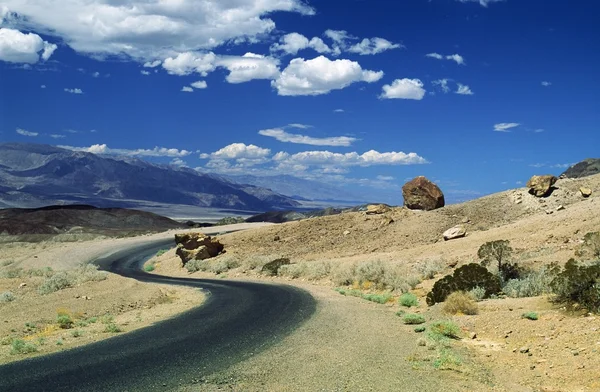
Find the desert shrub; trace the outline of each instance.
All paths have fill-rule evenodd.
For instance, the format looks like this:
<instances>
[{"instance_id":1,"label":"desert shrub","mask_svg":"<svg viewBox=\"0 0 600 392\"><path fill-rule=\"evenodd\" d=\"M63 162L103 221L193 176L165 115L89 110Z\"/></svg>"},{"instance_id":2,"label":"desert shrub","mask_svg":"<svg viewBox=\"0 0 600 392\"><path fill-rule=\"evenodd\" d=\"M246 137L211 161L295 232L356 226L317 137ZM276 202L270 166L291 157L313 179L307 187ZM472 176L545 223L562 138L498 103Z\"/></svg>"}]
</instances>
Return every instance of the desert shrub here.
<instances>
[{"instance_id":1,"label":"desert shrub","mask_svg":"<svg viewBox=\"0 0 600 392\"><path fill-rule=\"evenodd\" d=\"M454 315L455 314L476 315L478 312L478 306L467 293L463 292L454 292L447 297L443 304L442 310L446 313Z\"/></svg>"},{"instance_id":2,"label":"desert shrub","mask_svg":"<svg viewBox=\"0 0 600 392\"><path fill-rule=\"evenodd\" d=\"M418 306L418 301L417 297L413 294L411 293L403 293L399 298L399 304L406 307Z\"/></svg>"},{"instance_id":3,"label":"desert shrub","mask_svg":"<svg viewBox=\"0 0 600 392\"><path fill-rule=\"evenodd\" d=\"M366 282L371 282L377 285L383 282L385 271L385 266L381 261L377 260L378 261L366 261L360 262L356 265L355 274L355 278L359 284Z\"/></svg>"},{"instance_id":4,"label":"desert shrub","mask_svg":"<svg viewBox=\"0 0 600 392\"><path fill-rule=\"evenodd\" d=\"M70 274L75 276L78 283L83 283L92 281L95 282L106 280L108 276L106 272L98 270L98 266L91 264L83 264L73 271L69 271Z\"/></svg>"},{"instance_id":5,"label":"desert shrub","mask_svg":"<svg viewBox=\"0 0 600 392\"><path fill-rule=\"evenodd\" d=\"M468 291L468 295L475 301L477 302L482 301L485 297L485 289L481 287L478 286Z\"/></svg>"},{"instance_id":6,"label":"desert shrub","mask_svg":"<svg viewBox=\"0 0 600 392\"><path fill-rule=\"evenodd\" d=\"M83 332L79 330L74 330L71 332L71 336L75 338L81 337L83 334Z\"/></svg>"},{"instance_id":7,"label":"desert shrub","mask_svg":"<svg viewBox=\"0 0 600 392\"><path fill-rule=\"evenodd\" d=\"M209 268L210 272L212 272L216 274L220 274L226 272L231 269L236 268L240 266L240 261L234 256L228 255L224 255L212 261L209 261Z\"/></svg>"},{"instance_id":8,"label":"desert shrub","mask_svg":"<svg viewBox=\"0 0 600 392\"><path fill-rule=\"evenodd\" d=\"M5 267L10 265L14 263L14 260L3 260L0 264L0 266Z\"/></svg>"},{"instance_id":9,"label":"desert shrub","mask_svg":"<svg viewBox=\"0 0 600 392\"><path fill-rule=\"evenodd\" d=\"M424 326L418 326L414 328L414 332L420 333L425 331L426 329L426 327Z\"/></svg>"},{"instance_id":10,"label":"desert shrub","mask_svg":"<svg viewBox=\"0 0 600 392\"><path fill-rule=\"evenodd\" d=\"M343 286L352 284L354 280L355 272L355 268L356 268L355 264L341 263L333 266L331 272L331 279L334 284Z\"/></svg>"},{"instance_id":11,"label":"desert shrub","mask_svg":"<svg viewBox=\"0 0 600 392\"><path fill-rule=\"evenodd\" d=\"M50 267L43 267L45 268L38 269L34 269L24 270L23 272L24 274L29 276L29 277L33 276L44 277L51 277L54 273L53 269Z\"/></svg>"},{"instance_id":12,"label":"desert shrub","mask_svg":"<svg viewBox=\"0 0 600 392\"><path fill-rule=\"evenodd\" d=\"M244 223L245 221L246 220L242 217L224 217L216 222L215 225L216 226L229 225L233 224Z\"/></svg>"},{"instance_id":13,"label":"desert shrub","mask_svg":"<svg viewBox=\"0 0 600 392\"><path fill-rule=\"evenodd\" d=\"M67 288L72 287L76 284L77 280L75 276L64 271L60 271L54 275L44 280L38 289L38 292L43 295L58 291Z\"/></svg>"},{"instance_id":14,"label":"desert shrub","mask_svg":"<svg viewBox=\"0 0 600 392\"><path fill-rule=\"evenodd\" d=\"M23 354L32 353L37 351L37 347L33 344L25 341L21 339L13 339L11 345L11 354Z\"/></svg>"},{"instance_id":15,"label":"desert shrub","mask_svg":"<svg viewBox=\"0 0 600 392\"><path fill-rule=\"evenodd\" d=\"M554 277L552 271L552 267L542 267L540 270L529 272L526 276L520 279L512 279L507 281L503 287L503 291L507 296L515 298L538 296L552 292L550 285Z\"/></svg>"},{"instance_id":16,"label":"desert shrub","mask_svg":"<svg viewBox=\"0 0 600 392\"><path fill-rule=\"evenodd\" d=\"M57 323L61 329L69 329L73 327L73 321L69 315L67 314L59 314L57 317Z\"/></svg>"},{"instance_id":17,"label":"desert shrub","mask_svg":"<svg viewBox=\"0 0 600 392\"><path fill-rule=\"evenodd\" d=\"M437 259L428 259L415 265L415 269L420 275L424 279L434 279L435 275L441 272L446 268L446 264L443 260Z\"/></svg>"},{"instance_id":18,"label":"desert shrub","mask_svg":"<svg viewBox=\"0 0 600 392\"><path fill-rule=\"evenodd\" d=\"M281 266L278 271L278 275L283 276L289 277L293 279L297 279L305 275L306 263L296 263L294 264L290 264Z\"/></svg>"},{"instance_id":19,"label":"desert shrub","mask_svg":"<svg viewBox=\"0 0 600 392\"><path fill-rule=\"evenodd\" d=\"M270 261L274 259L268 256L254 255L252 256L246 257L243 259L242 270L245 272L256 269L261 268Z\"/></svg>"},{"instance_id":20,"label":"desert shrub","mask_svg":"<svg viewBox=\"0 0 600 392\"><path fill-rule=\"evenodd\" d=\"M192 273L200 271L207 271L209 268L209 262L206 260L190 260L185 264L185 268L186 268L188 272Z\"/></svg>"},{"instance_id":21,"label":"desert shrub","mask_svg":"<svg viewBox=\"0 0 600 392\"><path fill-rule=\"evenodd\" d=\"M458 355L450 349L445 348L439 351L438 357L434 360L433 365L435 369L442 370L450 370L457 369L462 363L462 361Z\"/></svg>"},{"instance_id":22,"label":"desert shrub","mask_svg":"<svg viewBox=\"0 0 600 392\"><path fill-rule=\"evenodd\" d=\"M528 319L530 320L534 320L534 321L539 319L539 315L535 312L527 312L522 314L522 318Z\"/></svg>"},{"instance_id":23,"label":"desert shrub","mask_svg":"<svg viewBox=\"0 0 600 392\"><path fill-rule=\"evenodd\" d=\"M388 302L392 299L392 295L388 293L378 294L374 294L368 293L370 294L364 294L363 293L362 298L369 301L381 304L384 304Z\"/></svg>"},{"instance_id":24,"label":"desert shrub","mask_svg":"<svg viewBox=\"0 0 600 392\"><path fill-rule=\"evenodd\" d=\"M582 248L591 254L592 258L596 259L600 258L600 232L589 232L584 236L583 241Z\"/></svg>"},{"instance_id":25,"label":"desert shrub","mask_svg":"<svg viewBox=\"0 0 600 392\"><path fill-rule=\"evenodd\" d=\"M0 271L0 278L6 278L8 279L19 278L23 276L23 269L21 268L10 268L2 271Z\"/></svg>"},{"instance_id":26,"label":"desert shrub","mask_svg":"<svg viewBox=\"0 0 600 392\"><path fill-rule=\"evenodd\" d=\"M144 267L144 271L149 272L151 272L155 270L155 268L154 264L146 264Z\"/></svg>"},{"instance_id":27,"label":"desert shrub","mask_svg":"<svg viewBox=\"0 0 600 392\"><path fill-rule=\"evenodd\" d=\"M315 261L317 262L306 263L304 271L304 275L307 279L312 280L318 280L327 277L331 274L332 266L329 261Z\"/></svg>"},{"instance_id":28,"label":"desert shrub","mask_svg":"<svg viewBox=\"0 0 600 392\"><path fill-rule=\"evenodd\" d=\"M550 285L555 295L555 300L560 303L565 303L569 305L578 304L584 308L592 312L600 313L600 262L590 265L579 265L573 258L565 264L564 269L557 273L556 277L552 281Z\"/></svg>"},{"instance_id":29,"label":"desert shrub","mask_svg":"<svg viewBox=\"0 0 600 392\"><path fill-rule=\"evenodd\" d=\"M422 315L409 313L410 314L407 314L403 315L403 320L404 324L414 325L417 324L421 324L425 323L425 319Z\"/></svg>"},{"instance_id":30,"label":"desert shrub","mask_svg":"<svg viewBox=\"0 0 600 392\"><path fill-rule=\"evenodd\" d=\"M404 266L398 265L394 265L390 266L385 266L383 275L382 284L394 291L404 293L409 291L421 282L420 276L410 273Z\"/></svg>"},{"instance_id":31,"label":"desert shrub","mask_svg":"<svg viewBox=\"0 0 600 392\"><path fill-rule=\"evenodd\" d=\"M441 279L435 283L431 292L427 296L426 300L428 305L434 305L435 303L442 302L452 293L458 291L469 291L479 286L485 290L485 299L494 294L499 293L501 289L499 279L491 273L484 267L475 263L471 263L458 268L454 271L453 275L449 275Z\"/></svg>"},{"instance_id":32,"label":"desert shrub","mask_svg":"<svg viewBox=\"0 0 600 392\"><path fill-rule=\"evenodd\" d=\"M0 293L0 303L4 303L11 302L15 300L15 298L14 294L10 291L8 291Z\"/></svg>"},{"instance_id":33,"label":"desert shrub","mask_svg":"<svg viewBox=\"0 0 600 392\"><path fill-rule=\"evenodd\" d=\"M269 262L262 267L261 272L266 275L271 276L276 276L278 273L279 268L284 265L290 264L290 262L289 258L279 258Z\"/></svg>"},{"instance_id":34,"label":"desert shrub","mask_svg":"<svg viewBox=\"0 0 600 392\"><path fill-rule=\"evenodd\" d=\"M456 339L460 339L460 327L456 324L451 321L438 321L431 324L429 328L429 337L433 340L439 340L445 338Z\"/></svg>"},{"instance_id":35,"label":"desert shrub","mask_svg":"<svg viewBox=\"0 0 600 392\"><path fill-rule=\"evenodd\" d=\"M117 333L122 332L122 330L116 323L112 322L111 322L105 325L104 332L109 333Z\"/></svg>"},{"instance_id":36,"label":"desert shrub","mask_svg":"<svg viewBox=\"0 0 600 392\"><path fill-rule=\"evenodd\" d=\"M156 256L157 257L159 257L163 255L169 251L169 249L161 249L157 251Z\"/></svg>"}]
</instances>

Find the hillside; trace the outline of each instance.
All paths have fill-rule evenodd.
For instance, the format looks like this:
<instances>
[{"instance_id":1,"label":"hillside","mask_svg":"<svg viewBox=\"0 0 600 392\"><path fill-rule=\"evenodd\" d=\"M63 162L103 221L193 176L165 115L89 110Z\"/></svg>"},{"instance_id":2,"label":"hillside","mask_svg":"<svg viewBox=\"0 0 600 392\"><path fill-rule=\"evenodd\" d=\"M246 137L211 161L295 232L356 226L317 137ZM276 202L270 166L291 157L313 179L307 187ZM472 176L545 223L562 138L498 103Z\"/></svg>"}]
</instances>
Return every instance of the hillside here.
<instances>
[{"instance_id":1,"label":"hillside","mask_svg":"<svg viewBox=\"0 0 600 392\"><path fill-rule=\"evenodd\" d=\"M152 164L138 159L105 156L73 151L46 145L16 144L0 144L0 205L16 207L37 207L50 204L81 203L105 206L136 206L135 201L149 201L167 204L174 204L259 211L295 207L299 204L290 198L263 188L232 183L191 169Z\"/></svg>"},{"instance_id":2,"label":"hillside","mask_svg":"<svg viewBox=\"0 0 600 392\"><path fill-rule=\"evenodd\" d=\"M573 178L579 178L597 174L600 173L600 159L589 158L582 161L568 168L560 177Z\"/></svg>"}]
</instances>

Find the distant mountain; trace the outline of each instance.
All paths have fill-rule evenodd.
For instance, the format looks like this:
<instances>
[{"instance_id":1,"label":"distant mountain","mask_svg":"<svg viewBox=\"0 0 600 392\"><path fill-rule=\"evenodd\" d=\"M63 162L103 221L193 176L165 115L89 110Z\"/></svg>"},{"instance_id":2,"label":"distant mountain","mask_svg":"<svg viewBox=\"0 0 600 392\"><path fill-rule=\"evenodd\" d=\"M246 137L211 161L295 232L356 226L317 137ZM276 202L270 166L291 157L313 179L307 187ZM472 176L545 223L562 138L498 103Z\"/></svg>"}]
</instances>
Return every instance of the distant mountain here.
<instances>
[{"instance_id":1,"label":"distant mountain","mask_svg":"<svg viewBox=\"0 0 600 392\"><path fill-rule=\"evenodd\" d=\"M237 183L248 184L269 189L276 193L286 195L298 200L311 200L344 201L357 202L368 201L367 197L340 187L317 181L307 180L287 175L280 175L260 177L248 175L231 175L223 177Z\"/></svg>"},{"instance_id":2,"label":"distant mountain","mask_svg":"<svg viewBox=\"0 0 600 392\"><path fill-rule=\"evenodd\" d=\"M600 159L589 158L582 161L568 168L560 177L573 178L579 178L588 176L600 173Z\"/></svg>"},{"instance_id":3,"label":"distant mountain","mask_svg":"<svg viewBox=\"0 0 600 392\"><path fill-rule=\"evenodd\" d=\"M291 198L255 186L241 185L186 168L153 164L139 159L104 156L70 150L47 145L15 144L0 144L0 207L38 207L44 205L62 203L83 203L101 206L135 206L135 201L149 201L167 204L175 204L258 211L295 208L300 204Z\"/></svg>"}]
</instances>

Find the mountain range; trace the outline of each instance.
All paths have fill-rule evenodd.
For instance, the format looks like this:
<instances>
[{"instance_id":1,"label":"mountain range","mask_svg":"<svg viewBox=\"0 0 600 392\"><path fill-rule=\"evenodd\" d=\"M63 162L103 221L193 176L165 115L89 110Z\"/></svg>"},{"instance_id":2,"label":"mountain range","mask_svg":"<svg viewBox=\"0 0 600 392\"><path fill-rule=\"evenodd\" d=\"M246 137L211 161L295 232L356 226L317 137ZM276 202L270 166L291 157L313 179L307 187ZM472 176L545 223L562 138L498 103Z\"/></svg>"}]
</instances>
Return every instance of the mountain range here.
<instances>
[{"instance_id":1,"label":"mountain range","mask_svg":"<svg viewBox=\"0 0 600 392\"><path fill-rule=\"evenodd\" d=\"M254 211L265 211L275 209L291 209L299 207L299 203L291 198L261 187L245 184L240 184L194 170L170 165L160 165L129 157L99 155L40 144L0 143L0 208L15 207L37 207L53 204L85 203L101 206L135 207L137 201Z\"/></svg>"}]
</instances>

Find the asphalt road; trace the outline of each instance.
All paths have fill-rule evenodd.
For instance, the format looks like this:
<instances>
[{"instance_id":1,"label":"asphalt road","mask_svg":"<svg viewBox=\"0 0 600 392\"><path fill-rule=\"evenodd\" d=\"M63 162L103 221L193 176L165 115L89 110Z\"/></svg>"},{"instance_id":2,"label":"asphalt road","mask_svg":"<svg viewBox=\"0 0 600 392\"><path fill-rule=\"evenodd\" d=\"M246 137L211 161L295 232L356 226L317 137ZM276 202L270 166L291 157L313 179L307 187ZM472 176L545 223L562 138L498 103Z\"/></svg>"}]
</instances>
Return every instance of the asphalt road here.
<instances>
[{"instance_id":1,"label":"asphalt road","mask_svg":"<svg viewBox=\"0 0 600 392\"><path fill-rule=\"evenodd\" d=\"M307 292L288 286L226 281L166 277L143 273L141 264L166 245L172 245L172 241L161 240L127 249L96 261L104 268L119 274L143 281L197 287L209 294L204 304L179 316L149 327L114 337L100 342L54 354L0 366L0 391L125 391L172 390L181 385L199 384L209 375L252 356L278 342L314 313L316 306L314 299Z\"/></svg>"}]
</instances>

